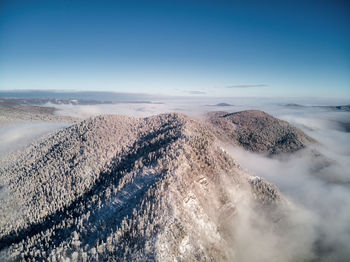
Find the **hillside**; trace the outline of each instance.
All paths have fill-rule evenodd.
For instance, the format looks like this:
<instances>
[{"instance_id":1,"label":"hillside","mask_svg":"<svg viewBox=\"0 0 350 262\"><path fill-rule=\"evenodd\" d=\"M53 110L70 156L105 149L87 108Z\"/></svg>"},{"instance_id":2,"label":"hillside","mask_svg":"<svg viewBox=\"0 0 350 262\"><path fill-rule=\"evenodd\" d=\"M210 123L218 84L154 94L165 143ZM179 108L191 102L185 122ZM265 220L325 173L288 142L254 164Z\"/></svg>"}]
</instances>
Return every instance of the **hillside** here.
<instances>
[{"instance_id":1,"label":"hillside","mask_svg":"<svg viewBox=\"0 0 350 262\"><path fill-rule=\"evenodd\" d=\"M293 126L287 122L276 118L262 111L254 110L249 110L233 113L229 113L221 111L208 113L207 118L214 127L214 132L223 139L229 142L240 146L252 152L259 152L271 154L286 153L294 152L306 147L310 143L315 141L299 129Z\"/></svg>"},{"instance_id":2,"label":"hillside","mask_svg":"<svg viewBox=\"0 0 350 262\"><path fill-rule=\"evenodd\" d=\"M36 100L12 99L4 99L0 98L0 127L15 123L22 122L36 121L72 123L81 121L80 119L68 116L60 116L54 113L58 110L56 108L49 106L44 106L39 103L35 104L34 102L39 102Z\"/></svg>"},{"instance_id":3,"label":"hillside","mask_svg":"<svg viewBox=\"0 0 350 262\"><path fill-rule=\"evenodd\" d=\"M290 206L275 186L262 179L248 174L221 148L217 145L215 136L206 126L181 114L165 114L146 118L136 118L120 116L101 116L92 118L48 136L19 153L8 158L0 164L0 203L0 247L2 260L60 261L69 258L74 261L241 261L248 255L241 252L250 241L248 232L240 229L247 227L254 232L263 232L268 228L277 235L287 235L294 230L294 224L289 220ZM304 254L300 252L283 261L293 261ZM284 246L279 247L279 241L274 241L272 250L282 250ZM269 261L269 257L261 256L258 261ZM276 260L281 262L281 257L272 253Z\"/></svg>"}]
</instances>

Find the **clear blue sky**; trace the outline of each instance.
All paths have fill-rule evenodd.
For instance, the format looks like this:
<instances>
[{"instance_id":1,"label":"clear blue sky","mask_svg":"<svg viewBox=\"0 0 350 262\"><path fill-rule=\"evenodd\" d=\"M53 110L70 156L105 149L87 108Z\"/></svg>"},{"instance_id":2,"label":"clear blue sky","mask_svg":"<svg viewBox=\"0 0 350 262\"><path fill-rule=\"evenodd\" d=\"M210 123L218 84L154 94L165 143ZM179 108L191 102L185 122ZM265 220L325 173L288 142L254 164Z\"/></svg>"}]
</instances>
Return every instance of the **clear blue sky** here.
<instances>
[{"instance_id":1,"label":"clear blue sky","mask_svg":"<svg viewBox=\"0 0 350 262\"><path fill-rule=\"evenodd\" d=\"M0 0L0 90L21 89L44 89L97 90L203 96L293 96L350 97L350 2L333 0L297 1L221 1L161 0L130 1L29 0Z\"/></svg>"}]
</instances>

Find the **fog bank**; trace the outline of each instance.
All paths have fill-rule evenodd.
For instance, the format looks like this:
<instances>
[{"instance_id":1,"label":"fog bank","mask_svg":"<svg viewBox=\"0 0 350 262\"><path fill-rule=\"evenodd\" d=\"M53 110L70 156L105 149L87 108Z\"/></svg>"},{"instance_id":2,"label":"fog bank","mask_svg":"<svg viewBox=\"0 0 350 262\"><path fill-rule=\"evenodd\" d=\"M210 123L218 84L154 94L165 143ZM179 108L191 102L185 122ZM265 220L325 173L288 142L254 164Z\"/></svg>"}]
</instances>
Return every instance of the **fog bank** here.
<instances>
[{"instance_id":1,"label":"fog bank","mask_svg":"<svg viewBox=\"0 0 350 262\"><path fill-rule=\"evenodd\" d=\"M48 133L53 132L53 131L67 126L67 124L60 123L38 122L23 122L19 123L15 123L11 125L7 125L0 128L0 158L6 154L19 150L35 140Z\"/></svg>"},{"instance_id":2,"label":"fog bank","mask_svg":"<svg viewBox=\"0 0 350 262\"><path fill-rule=\"evenodd\" d=\"M287 120L300 128L320 143L290 155L284 155L272 158L259 154L255 154L236 147L230 147L226 149L243 167L275 184L285 196L294 202L304 212L308 212L311 217L304 220L304 226L316 234L309 235L307 231L296 239L290 239L291 243L295 241L303 241L312 237L313 244L311 251L317 255L317 261L349 261L350 255L350 165L349 157L350 153L350 134L336 125L340 121L346 121L350 120L348 112L335 112L317 109L313 111L309 109L279 112L280 118Z\"/></svg>"}]
</instances>

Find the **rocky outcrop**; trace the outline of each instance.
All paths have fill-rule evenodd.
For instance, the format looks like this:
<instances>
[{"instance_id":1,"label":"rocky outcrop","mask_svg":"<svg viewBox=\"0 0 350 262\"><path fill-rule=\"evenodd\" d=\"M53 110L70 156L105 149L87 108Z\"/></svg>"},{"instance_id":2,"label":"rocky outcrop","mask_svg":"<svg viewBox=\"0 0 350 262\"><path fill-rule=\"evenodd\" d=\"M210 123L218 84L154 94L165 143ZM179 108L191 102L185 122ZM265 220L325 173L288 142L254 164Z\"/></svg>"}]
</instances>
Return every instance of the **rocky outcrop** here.
<instances>
[{"instance_id":1,"label":"rocky outcrop","mask_svg":"<svg viewBox=\"0 0 350 262\"><path fill-rule=\"evenodd\" d=\"M213 125L215 134L225 141L233 143L253 152L261 152L270 154L287 153L294 152L306 147L310 143L315 141L299 129L293 126L287 122L276 118L262 111L254 110L248 110L234 113L220 112L212 112L207 115L209 122Z\"/></svg>"},{"instance_id":2,"label":"rocky outcrop","mask_svg":"<svg viewBox=\"0 0 350 262\"><path fill-rule=\"evenodd\" d=\"M21 153L14 154L0 163L0 248L2 252L0 258L11 260L60 261L67 258L78 261L233 261L236 255L235 248L235 219L250 206L255 210L259 210L259 222L265 215L273 224L274 229L285 226L288 205L277 189L262 179L250 175L243 171L228 154L215 143L216 138L208 127L181 114L165 114L142 119L120 116L101 116L92 118L48 136L30 146Z\"/></svg>"}]
</instances>

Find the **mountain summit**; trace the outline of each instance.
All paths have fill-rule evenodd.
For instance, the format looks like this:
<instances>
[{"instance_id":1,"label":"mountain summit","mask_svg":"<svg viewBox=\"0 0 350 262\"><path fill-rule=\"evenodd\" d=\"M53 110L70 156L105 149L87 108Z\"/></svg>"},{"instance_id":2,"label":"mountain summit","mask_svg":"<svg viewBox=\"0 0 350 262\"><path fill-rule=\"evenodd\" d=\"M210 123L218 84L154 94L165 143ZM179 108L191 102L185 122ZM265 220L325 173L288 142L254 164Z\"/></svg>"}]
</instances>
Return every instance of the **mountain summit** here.
<instances>
[{"instance_id":1,"label":"mountain summit","mask_svg":"<svg viewBox=\"0 0 350 262\"><path fill-rule=\"evenodd\" d=\"M208 120L215 128L215 132L219 134L219 137L226 138L226 141L232 142L250 151L267 153L271 154L286 153L294 152L306 147L310 143L315 141L299 129L293 126L287 122L276 118L262 111L256 110L249 110L245 111L230 113L220 111L216 112L212 112L207 115Z\"/></svg>"}]
</instances>

